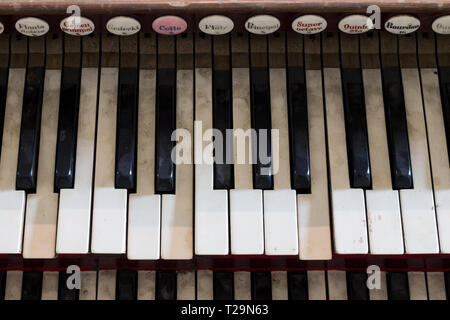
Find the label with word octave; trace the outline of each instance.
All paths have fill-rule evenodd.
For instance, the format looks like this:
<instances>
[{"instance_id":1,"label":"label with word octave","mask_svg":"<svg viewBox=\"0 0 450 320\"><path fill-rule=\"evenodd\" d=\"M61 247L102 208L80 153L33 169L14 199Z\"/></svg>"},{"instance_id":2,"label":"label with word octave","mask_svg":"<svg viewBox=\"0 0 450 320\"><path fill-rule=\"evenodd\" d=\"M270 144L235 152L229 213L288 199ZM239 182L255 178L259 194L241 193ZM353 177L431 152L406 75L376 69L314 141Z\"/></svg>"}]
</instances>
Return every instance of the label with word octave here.
<instances>
[{"instance_id":1,"label":"label with word octave","mask_svg":"<svg viewBox=\"0 0 450 320\"><path fill-rule=\"evenodd\" d=\"M183 32L187 29L187 22L180 17L167 15L169 16L163 16L158 18L153 21L152 26L153 30L158 33L165 35L174 35L179 34Z\"/></svg>"},{"instance_id":2,"label":"label with word octave","mask_svg":"<svg viewBox=\"0 0 450 320\"><path fill-rule=\"evenodd\" d=\"M441 34L450 34L450 15L445 15L447 16L442 16L436 19L432 24L432 28L434 32Z\"/></svg>"},{"instance_id":3,"label":"label with word octave","mask_svg":"<svg viewBox=\"0 0 450 320\"><path fill-rule=\"evenodd\" d=\"M420 28L420 20L412 16L406 15L399 15L390 18L386 21L385 25L385 29L389 32L397 35L413 33Z\"/></svg>"},{"instance_id":4,"label":"label with word octave","mask_svg":"<svg viewBox=\"0 0 450 320\"><path fill-rule=\"evenodd\" d=\"M140 22L135 19L131 17L123 16L117 16L112 18L107 22L106 27L109 32L115 35L123 36L132 35L137 33L141 30L141 26Z\"/></svg>"},{"instance_id":5,"label":"label with word octave","mask_svg":"<svg viewBox=\"0 0 450 320\"><path fill-rule=\"evenodd\" d=\"M90 19L83 17L75 16L71 16L63 19L60 24L60 27L62 31L70 35L79 36L84 36L89 34L93 32L95 28L94 23Z\"/></svg>"},{"instance_id":6,"label":"label with word octave","mask_svg":"<svg viewBox=\"0 0 450 320\"><path fill-rule=\"evenodd\" d=\"M323 17L316 15L306 15L296 18L292 23L292 28L295 32L303 34L316 34L321 32L325 30L327 26L327 21Z\"/></svg>"},{"instance_id":7,"label":"label with word octave","mask_svg":"<svg viewBox=\"0 0 450 320\"><path fill-rule=\"evenodd\" d=\"M1 35L4 31L4 26L0 21L0 33Z\"/></svg>"},{"instance_id":8,"label":"label with word octave","mask_svg":"<svg viewBox=\"0 0 450 320\"><path fill-rule=\"evenodd\" d=\"M202 18L199 24L199 29L203 32L210 35L222 35L231 32L234 27L233 21L229 18L225 16L219 15L213 15Z\"/></svg>"},{"instance_id":9,"label":"label with word octave","mask_svg":"<svg viewBox=\"0 0 450 320\"><path fill-rule=\"evenodd\" d=\"M20 33L27 36L31 36L33 37L45 35L49 30L49 26L47 22L41 19L33 17L26 17L18 20L15 25L16 30Z\"/></svg>"},{"instance_id":10,"label":"label with word octave","mask_svg":"<svg viewBox=\"0 0 450 320\"><path fill-rule=\"evenodd\" d=\"M340 20L338 26L341 31L348 34L362 34L374 28L373 22L368 16L357 14L347 16Z\"/></svg>"},{"instance_id":11,"label":"label with word octave","mask_svg":"<svg viewBox=\"0 0 450 320\"><path fill-rule=\"evenodd\" d=\"M276 17L268 15L258 15L250 18L245 22L245 27L247 31L252 33L261 35L266 34L270 34L276 31L280 28L280 21Z\"/></svg>"}]
</instances>

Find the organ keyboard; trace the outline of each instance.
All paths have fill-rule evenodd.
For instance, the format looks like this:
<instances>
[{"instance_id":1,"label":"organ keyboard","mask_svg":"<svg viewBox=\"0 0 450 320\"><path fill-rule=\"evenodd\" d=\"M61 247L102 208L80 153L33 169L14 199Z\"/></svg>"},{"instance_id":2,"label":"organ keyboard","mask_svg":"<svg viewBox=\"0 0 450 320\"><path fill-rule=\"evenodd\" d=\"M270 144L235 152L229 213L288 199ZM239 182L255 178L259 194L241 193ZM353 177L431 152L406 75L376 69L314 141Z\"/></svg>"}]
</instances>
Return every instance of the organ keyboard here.
<instances>
[{"instance_id":1,"label":"organ keyboard","mask_svg":"<svg viewBox=\"0 0 450 320\"><path fill-rule=\"evenodd\" d=\"M365 21L361 31L348 21L341 30L336 11L366 13L358 7L348 8L332 0L323 16L307 16L325 27L303 33L291 28L293 14L274 4L253 13L282 12L276 16L257 15L250 19L251 6L238 9L234 21L220 15L221 26L210 31L200 20L213 12L201 2L194 1L183 8L155 2L151 23L143 23L143 4L134 3L128 8L111 4L109 15L101 16L98 5L80 3L84 24L70 27L70 23L47 24L65 14L60 2L50 5L44 16L35 5L25 8L31 17L17 17L8 1L0 3L0 69L0 267L4 298L137 299L142 286L146 286L146 298L298 298L351 299L435 297L449 297L450 211L450 42L446 30L448 2L438 10L430 3L408 9L420 19L403 21L407 15L394 15L401 9L381 3L382 29L372 31ZM71 265L79 265L87 279L85 285L99 288L67 293L61 284L67 275L62 270ZM372 264L382 267L386 279L383 293L367 291L365 269ZM114 20L113 13L120 8L131 20ZM224 14L234 15L235 4L224 1ZM417 32L409 21L417 21L422 25ZM153 20L159 12L172 14ZM289 10L302 6L296 1Z\"/></svg>"}]
</instances>

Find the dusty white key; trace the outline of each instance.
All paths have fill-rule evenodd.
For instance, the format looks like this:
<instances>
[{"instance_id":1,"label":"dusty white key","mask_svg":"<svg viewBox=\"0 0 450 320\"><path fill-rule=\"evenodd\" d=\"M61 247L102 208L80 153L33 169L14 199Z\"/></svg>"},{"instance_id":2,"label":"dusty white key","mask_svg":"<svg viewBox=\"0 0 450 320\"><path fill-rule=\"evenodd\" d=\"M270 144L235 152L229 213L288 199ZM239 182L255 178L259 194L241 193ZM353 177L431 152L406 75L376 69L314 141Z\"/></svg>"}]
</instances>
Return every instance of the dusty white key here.
<instances>
[{"instance_id":1,"label":"dusty white key","mask_svg":"<svg viewBox=\"0 0 450 320\"><path fill-rule=\"evenodd\" d=\"M332 270L327 271L328 284L328 288L329 300L347 300L347 291L346 276L346 272L344 271Z\"/></svg>"},{"instance_id":2,"label":"dusty white key","mask_svg":"<svg viewBox=\"0 0 450 320\"><path fill-rule=\"evenodd\" d=\"M438 253L439 249L433 193L432 189L428 148L422 101L420 82L418 70L403 68L402 72L409 140L414 189L408 189L400 190L400 196L404 234L405 247L406 253Z\"/></svg>"},{"instance_id":3,"label":"dusty white key","mask_svg":"<svg viewBox=\"0 0 450 320\"><path fill-rule=\"evenodd\" d=\"M195 300L195 271L178 271L177 274L177 300Z\"/></svg>"},{"instance_id":4,"label":"dusty white key","mask_svg":"<svg viewBox=\"0 0 450 320\"><path fill-rule=\"evenodd\" d=\"M174 195L164 194L162 197L162 219L161 242L161 259L192 259L193 255L193 192L192 188L193 182L193 150L192 146L194 110L193 99L193 70L177 70L177 112L176 117L177 125L177 129L183 129L183 132L190 134L181 139L189 139L191 151L190 156L183 154L183 160L186 156L186 163L176 164L176 183ZM180 143L189 142L179 140Z\"/></svg>"},{"instance_id":5,"label":"dusty white key","mask_svg":"<svg viewBox=\"0 0 450 320\"><path fill-rule=\"evenodd\" d=\"M95 136L95 127L97 103L97 94L98 72L97 68L82 68L81 79L79 113L77 139L76 165L74 187L73 189L60 189L59 205L57 241L56 253L61 254L74 254L78 253L85 254L89 252L90 227L91 223L92 191L92 183L94 160Z\"/></svg>"},{"instance_id":6,"label":"dusty white key","mask_svg":"<svg viewBox=\"0 0 450 320\"><path fill-rule=\"evenodd\" d=\"M81 284L79 296L79 300L96 300L97 294L97 272L95 271L81 271Z\"/></svg>"},{"instance_id":7,"label":"dusty white key","mask_svg":"<svg viewBox=\"0 0 450 320\"><path fill-rule=\"evenodd\" d=\"M403 242L402 225L398 191L392 190L392 185L390 173L390 168L383 101L382 85L381 80L381 73L379 69L363 69L363 77L366 108L372 179L372 190L366 190L366 199L370 249L371 254L403 254L404 250Z\"/></svg>"},{"instance_id":8,"label":"dusty white key","mask_svg":"<svg viewBox=\"0 0 450 320\"><path fill-rule=\"evenodd\" d=\"M205 131L212 128L212 73L211 69L205 68L198 68L196 71L196 90L195 97L196 105L195 109L196 117L196 122L194 126L194 135L195 183L195 253L198 255L226 255L229 251L228 245L229 241L228 230L228 192L225 190L213 190L213 181L212 134L208 135ZM202 145L195 144L196 141L203 141Z\"/></svg>"},{"instance_id":9,"label":"dusty white key","mask_svg":"<svg viewBox=\"0 0 450 320\"><path fill-rule=\"evenodd\" d=\"M197 300L213 300L213 272L209 270L201 270L197 271Z\"/></svg>"},{"instance_id":10,"label":"dusty white key","mask_svg":"<svg viewBox=\"0 0 450 320\"><path fill-rule=\"evenodd\" d=\"M334 242L335 252L339 254L363 254L368 253L367 227L365 207L364 193L362 189L354 189L350 188L349 178L343 103L340 71L336 68L324 68L324 88L325 96L328 142L328 149L330 169L333 225Z\"/></svg>"},{"instance_id":11,"label":"dusty white key","mask_svg":"<svg viewBox=\"0 0 450 320\"><path fill-rule=\"evenodd\" d=\"M310 147L311 194L301 194L297 195L298 226L299 248L299 256L301 260L324 260L331 259L332 255L332 251L328 194L328 181L325 136L322 88L316 84L322 81L321 71L317 70L307 70L306 75L308 110L308 116Z\"/></svg>"},{"instance_id":12,"label":"dusty white key","mask_svg":"<svg viewBox=\"0 0 450 320\"><path fill-rule=\"evenodd\" d=\"M7 273L5 291L5 300L21 300L22 282L23 276L23 272L21 271L8 271Z\"/></svg>"},{"instance_id":13,"label":"dusty white key","mask_svg":"<svg viewBox=\"0 0 450 320\"><path fill-rule=\"evenodd\" d=\"M137 299L140 300L155 300L155 271L138 271L138 295Z\"/></svg>"},{"instance_id":14,"label":"dusty white key","mask_svg":"<svg viewBox=\"0 0 450 320\"><path fill-rule=\"evenodd\" d=\"M26 211L23 246L23 258L55 258L58 199L58 194L54 192L53 186L56 151L57 130L61 72L60 70L46 70L45 74L44 93L43 97L41 122L39 156L36 193L27 195Z\"/></svg>"},{"instance_id":15,"label":"dusty white key","mask_svg":"<svg viewBox=\"0 0 450 320\"><path fill-rule=\"evenodd\" d=\"M136 193L129 195L127 255L128 259L160 259L161 201L161 196L154 193L155 143L155 96L156 74L155 70L141 70L139 84L139 115L138 119L137 184Z\"/></svg>"},{"instance_id":16,"label":"dusty white key","mask_svg":"<svg viewBox=\"0 0 450 320\"><path fill-rule=\"evenodd\" d=\"M44 273L43 271L42 293L41 299L44 300L58 300L58 291L59 273L54 271L45 271Z\"/></svg>"},{"instance_id":17,"label":"dusty white key","mask_svg":"<svg viewBox=\"0 0 450 320\"><path fill-rule=\"evenodd\" d=\"M288 298L287 274L287 272L283 271L282 271L275 271L271 273L272 295L272 300L287 300Z\"/></svg>"},{"instance_id":18,"label":"dusty white key","mask_svg":"<svg viewBox=\"0 0 450 320\"><path fill-rule=\"evenodd\" d=\"M425 277L425 273L423 272L408 272L408 282L409 286L410 298L412 300L427 300L427 289Z\"/></svg>"},{"instance_id":19,"label":"dusty white key","mask_svg":"<svg viewBox=\"0 0 450 320\"><path fill-rule=\"evenodd\" d=\"M97 300L115 300L116 282L116 270L102 270L98 272L98 275Z\"/></svg>"},{"instance_id":20,"label":"dusty white key","mask_svg":"<svg viewBox=\"0 0 450 320\"><path fill-rule=\"evenodd\" d=\"M22 245L24 221L25 199L25 191L15 191L15 178L16 174L22 109L22 105L25 77L25 69L9 69L8 91L7 92L1 156L0 161L0 253L7 254L18 254L22 252Z\"/></svg>"},{"instance_id":21,"label":"dusty white key","mask_svg":"<svg viewBox=\"0 0 450 320\"><path fill-rule=\"evenodd\" d=\"M308 299L311 300L327 300L326 289L325 272L323 271L309 271L307 272L308 284Z\"/></svg>"},{"instance_id":22,"label":"dusty white key","mask_svg":"<svg viewBox=\"0 0 450 320\"><path fill-rule=\"evenodd\" d=\"M441 253L450 253L450 171L448 155L444 150L449 147L446 142L445 129L441 100L440 101L439 81L436 69L421 69L422 86L427 128L430 157L433 178L434 194L434 198L436 206L436 210L440 248Z\"/></svg>"},{"instance_id":23,"label":"dusty white key","mask_svg":"<svg viewBox=\"0 0 450 320\"><path fill-rule=\"evenodd\" d=\"M446 300L446 292L444 274L443 272L427 272L426 274L427 280L428 296L429 300Z\"/></svg>"},{"instance_id":24,"label":"dusty white key","mask_svg":"<svg viewBox=\"0 0 450 320\"><path fill-rule=\"evenodd\" d=\"M100 81L97 132L94 196L92 226L91 249L92 253L105 253L116 254L125 253L126 245L127 201L127 189L114 189L115 152L118 79L118 68L102 68Z\"/></svg>"},{"instance_id":25,"label":"dusty white key","mask_svg":"<svg viewBox=\"0 0 450 320\"><path fill-rule=\"evenodd\" d=\"M238 272L234 272L234 296L235 300L251 300L251 273L249 272L242 271Z\"/></svg>"},{"instance_id":26,"label":"dusty white key","mask_svg":"<svg viewBox=\"0 0 450 320\"><path fill-rule=\"evenodd\" d=\"M249 72L248 68L234 68L232 72L233 80L233 111L234 145L234 167L235 189L230 190L230 228L231 254L264 254L264 234L263 221L262 190L253 190L251 158L250 103Z\"/></svg>"},{"instance_id":27,"label":"dusty white key","mask_svg":"<svg viewBox=\"0 0 450 320\"><path fill-rule=\"evenodd\" d=\"M370 300L387 300L388 298L387 290L386 277L386 273L382 270L379 274L380 278L379 279L379 288L374 288L369 290Z\"/></svg>"}]
</instances>

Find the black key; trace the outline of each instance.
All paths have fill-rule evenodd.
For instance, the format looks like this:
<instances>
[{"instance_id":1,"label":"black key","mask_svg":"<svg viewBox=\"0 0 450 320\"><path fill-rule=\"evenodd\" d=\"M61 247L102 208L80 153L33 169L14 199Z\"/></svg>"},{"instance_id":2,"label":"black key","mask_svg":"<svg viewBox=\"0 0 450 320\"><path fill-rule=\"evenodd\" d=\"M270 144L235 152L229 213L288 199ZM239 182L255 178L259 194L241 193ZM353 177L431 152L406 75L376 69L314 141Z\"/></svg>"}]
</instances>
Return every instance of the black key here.
<instances>
[{"instance_id":1,"label":"black key","mask_svg":"<svg viewBox=\"0 0 450 320\"><path fill-rule=\"evenodd\" d=\"M138 68L119 68L118 98L117 115L116 150L115 161L115 188L120 189L126 189L134 193L136 189L137 133L138 101Z\"/></svg>"},{"instance_id":2,"label":"black key","mask_svg":"<svg viewBox=\"0 0 450 320\"><path fill-rule=\"evenodd\" d=\"M69 289L67 281L69 280L69 277L73 275L72 273L68 273L65 271L60 271L59 273L58 288L58 300L76 301L79 300L79 289L77 289L73 287L73 289ZM71 285L71 286L75 284L73 279L69 284Z\"/></svg>"},{"instance_id":3,"label":"black key","mask_svg":"<svg viewBox=\"0 0 450 320\"><path fill-rule=\"evenodd\" d=\"M446 292L446 296L447 300L450 300L450 272L445 272L444 274L445 284Z\"/></svg>"},{"instance_id":4,"label":"black key","mask_svg":"<svg viewBox=\"0 0 450 320\"><path fill-rule=\"evenodd\" d=\"M0 301L4 300L5 296L6 281L7 273L4 269L3 271L0 271Z\"/></svg>"},{"instance_id":5,"label":"black key","mask_svg":"<svg viewBox=\"0 0 450 320\"><path fill-rule=\"evenodd\" d=\"M116 276L116 300L137 300L138 280L138 272L133 270L118 270Z\"/></svg>"},{"instance_id":6,"label":"black key","mask_svg":"<svg viewBox=\"0 0 450 320\"><path fill-rule=\"evenodd\" d=\"M366 189L371 188L371 176L370 165L369 146L366 115L364 91L362 76L360 68L342 68L341 72L346 133L346 138L348 161L350 180L350 184L352 188L361 188Z\"/></svg>"},{"instance_id":7,"label":"black key","mask_svg":"<svg viewBox=\"0 0 450 320\"><path fill-rule=\"evenodd\" d=\"M76 155L77 134L80 90L81 69L72 67L64 67L62 73L60 96L57 143L55 169L54 185L55 193L63 188L74 188L75 165Z\"/></svg>"},{"instance_id":8,"label":"black key","mask_svg":"<svg viewBox=\"0 0 450 320\"><path fill-rule=\"evenodd\" d=\"M450 162L450 67L439 67L439 75L440 85L441 99L445 130L448 156Z\"/></svg>"},{"instance_id":9,"label":"black key","mask_svg":"<svg viewBox=\"0 0 450 320\"><path fill-rule=\"evenodd\" d=\"M387 282L388 300L410 300L409 289L408 276L406 272L388 272L386 276L387 276Z\"/></svg>"},{"instance_id":10,"label":"black key","mask_svg":"<svg viewBox=\"0 0 450 320\"><path fill-rule=\"evenodd\" d=\"M0 68L0 155L1 153L1 149L3 133L5 115L6 103L7 92L8 82L9 69L7 68Z\"/></svg>"},{"instance_id":11,"label":"black key","mask_svg":"<svg viewBox=\"0 0 450 320\"><path fill-rule=\"evenodd\" d=\"M411 162L409 143L405 105L404 95L400 67L384 67L382 70L382 82L387 134L392 181L393 189L409 189L413 188L413 182Z\"/></svg>"},{"instance_id":12,"label":"black key","mask_svg":"<svg viewBox=\"0 0 450 320\"><path fill-rule=\"evenodd\" d=\"M366 282L367 282L367 273L363 271L346 271L347 286L347 290L348 300L370 300L369 293Z\"/></svg>"},{"instance_id":13,"label":"black key","mask_svg":"<svg viewBox=\"0 0 450 320\"><path fill-rule=\"evenodd\" d=\"M23 102L21 125L19 146L17 172L16 177L16 189L32 193L36 190L38 159L40 136L41 117L45 71L44 67L28 67L26 74Z\"/></svg>"},{"instance_id":14,"label":"black key","mask_svg":"<svg viewBox=\"0 0 450 320\"><path fill-rule=\"evenodd\" d=\"M272 298L271 276L271 272L251 272L251 288L252 300L271 300Z\"/></svg>"},{"instance_id":15,"label":"black key","mask_svg":"<svg viewBox=\"0 0 450 320\"><path fill-rule=\"evenodd\" d=\"M156 300L176 300L177 294L177 275L176 271L156 271L156 294L155 296Z\"/></svg>"},{"instance_id":16,"label":"black key","mask_svg":"<svg viewBox=\"0 0 450 320\"><path fill-rule=\"evenodd\" d=\"M41 300L42 292L43 272L37 271L23 271L22 292L22 300L29 300L36 301Z\"/></svg>"},{"instance_id":17,"label":"black key","mask_svg":"<svg viewBox=\"0 0 450 320\"><path fill-rule=\"evenodd\" d=\"M308 286L307 271L291 271L287 273L288 279L288 300L308 300Z\"/></svg>"},{"instance_id":18,"label":"black key","mask_svg":"<svg viewBox=\"0 0 450 320\"><path fill-rule=\"evenodd\" d=\"M287 88L289 125L291 174L291 186L299 193L311 193L311 188L310 164L309 141L308 118L307 99L306 88L305 71L303 67L287 67Z\"/></svg>"},{"instance_id":19,"label":"black key","mask_svg":"<svg viewBox=\"0 0 450 320\"><path fill-rule=\"evenodd\" d=\"M215 271L213 275L213 284L214 296L214 300L234 300L234 276L233 272L229 272Z\"/></svg>"}]
</instances>

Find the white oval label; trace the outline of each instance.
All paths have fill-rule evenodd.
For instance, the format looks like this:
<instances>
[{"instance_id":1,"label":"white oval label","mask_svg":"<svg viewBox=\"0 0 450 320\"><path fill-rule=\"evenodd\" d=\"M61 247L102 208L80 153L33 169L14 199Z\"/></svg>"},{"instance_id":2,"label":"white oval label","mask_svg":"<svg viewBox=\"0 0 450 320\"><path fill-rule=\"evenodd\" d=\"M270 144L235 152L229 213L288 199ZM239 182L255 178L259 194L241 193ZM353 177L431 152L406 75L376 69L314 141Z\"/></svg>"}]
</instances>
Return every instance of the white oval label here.
<instances>
[{"instance_id":1,"label":"white oval label","mask_svg":"<svg viewBox=\"0 0 450 320\"><path fill-rule=\"evenodd\" d=\"M0 21L0 33L1 35L4 31L4 26Z\"/></svg>"},{"instance_id":2,"label":"white oval label","mask_svg":"<svg viewBox=\"0 0 450 320\"><path fill-rule=\"evenodd\" d=\"M258 15L250 18L246 21L245 26L246 30L254 34L268 34L272 33L276 31L280 28L280 21L276 17L268 15Z\"/></svg>"},{"instance_id":3,"label":"white oval label","mask_svg":"<svg viewBox=\"0 0 450 320\"><path fill-rule=\"evenodd\" d=\"M234 24L232 20L226 16L218 15L212 15L204 18L199 22L199 29L203 32L207 34L214 35L221 35L229 33L234 28Z\"/></svg>"},{"instance_id":4,"label":"white oval label","mask_svg":"<svg viewBox=\"0 0 450 320\"><path fill-rule=\"evenodd\" d=\"M16 30L22 34L28 36L41 36L46 34L49 30L49 26L47 22L41 19L33 17L26 17L18 20L15 25Z\"/></svg>"},{"instance_id":5,"label":"white oval label","mask_svg":"<svg viewBox=\"0 0 450 320\"><path fill-rule=\"evenodd\" d=\"M107 22L106 27L109 32L116 35L132 35L140 31L141 27L141 26L140 22L135 19L131 17L122 16L118 16L112 18Z\"/></svg>"},{"instance_id":6,"label":"white oval label","mask_svg":"<svg viewBox=\"0 0 450 320\"><path fill-rule=\"evenodd\" d=\"M407 34L412 33L419 29L420 25L420 20L412 16L404 15L399 15L390 18L386 21L385 25L385 29L389 32L395 34Z\"/></svg>"},{"instance_id":7,"label":"white oval label","mask_svg":"<svg viewBox=\"0 0 450 320\"><path fill-rule=\"evenodd\" d=\"M354 14L356 15L351 15L347 16L340 20L338 26L341 31L348 34L361 34L373 29L374 25L371 19L364 15Z\"/></svg>"},{"instance_id":8,"label":"white oval label","mask_svg":"<svg viewBox=\"0 0 450 320\"><path fill-rule=\"evenodd\" d=\"M450 15L446 15L438 18L433 22L432 27L433 31L440 34L450 34Z\"/></svg>"},{"instance_id":9,"label":"white oval label","mask_svg":"<svg viewBox=\"0 0 450 320\"><path fill-rule=\"evenodd\" d=\"M83 17L73 16L69 16L71 17L67 17L61 21L60 26L61 30L66 33L71 35L78 36L84 36L89 34L93 32L95 28L94 23L90 19Z\"/></svg>"},{"instance_id":10,"label":"white oval label","mask_svg":"<svg viewBox=\"0 0 450 320\"><path fill-rule=\"evenodd\" d=\"M303 34L314 34L319 33L325 30L327 26L327 21L323 17L316 15L305 15L295 19L292 23L292 28L295 32Z\"/></svg>"}]
</instances>

